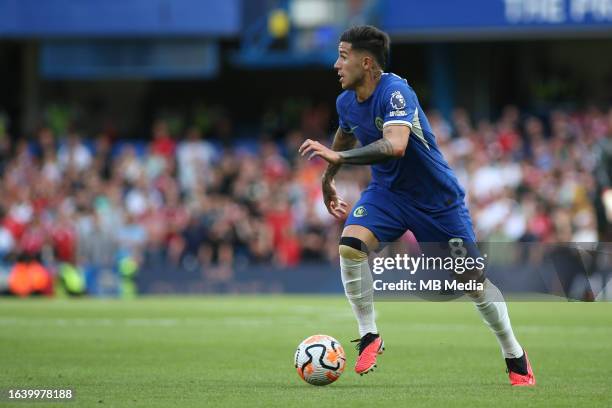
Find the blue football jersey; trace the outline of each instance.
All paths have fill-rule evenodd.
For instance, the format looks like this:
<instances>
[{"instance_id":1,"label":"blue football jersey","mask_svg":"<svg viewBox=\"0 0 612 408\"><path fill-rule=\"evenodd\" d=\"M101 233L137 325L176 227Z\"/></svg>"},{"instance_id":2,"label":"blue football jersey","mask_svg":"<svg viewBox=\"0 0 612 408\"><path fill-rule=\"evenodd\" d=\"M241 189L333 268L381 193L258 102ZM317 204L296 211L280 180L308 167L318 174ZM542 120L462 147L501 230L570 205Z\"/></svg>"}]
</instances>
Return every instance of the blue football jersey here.
<instances>
[{"instance_id":1,"label":"blue football jersey","mask_svg":"<svg viewBox=\"0 0 612 408\"><path fill-rule=\"evenodd\" d=\"M338 96L336 104L340 127L344 132L352 134L365 146L381 138L384 127L393 124L410 126L410 137L404 156L371 166L372 179L370 187L375 188L380 187L401 195L410 203L420 208L433 210L447 207L458 202L462 202L465 194L452 170L444 158L437 145L430 125L419 103L416 95L405 79L391 73L383 73L380 81L372 95L365 101L359 103L354 90L346 90Z\"/></svg>"}]
</instances>

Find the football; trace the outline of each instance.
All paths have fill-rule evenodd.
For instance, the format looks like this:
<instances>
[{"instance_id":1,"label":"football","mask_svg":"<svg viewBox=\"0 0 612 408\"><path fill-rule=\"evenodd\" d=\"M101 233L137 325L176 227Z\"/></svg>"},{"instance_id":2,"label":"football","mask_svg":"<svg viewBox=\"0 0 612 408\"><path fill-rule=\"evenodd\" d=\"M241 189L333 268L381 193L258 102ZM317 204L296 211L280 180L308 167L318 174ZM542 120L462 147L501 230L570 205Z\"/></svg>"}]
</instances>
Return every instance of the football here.
<instances>
[{"instance_id":1,"label":"football","mask_svg":"<svg viewBox=\"0 0 612 408\"><path fill-rule=\"evenodd\" d=\"M333 337L326 335L319 334L308 337L300 343L296 351L294 361L296 369L301 378L309 384L321 386L330 384L337 380L344 370L345 366L346 358L344 350L341 344Z\"/></svg>"}]
</instances>

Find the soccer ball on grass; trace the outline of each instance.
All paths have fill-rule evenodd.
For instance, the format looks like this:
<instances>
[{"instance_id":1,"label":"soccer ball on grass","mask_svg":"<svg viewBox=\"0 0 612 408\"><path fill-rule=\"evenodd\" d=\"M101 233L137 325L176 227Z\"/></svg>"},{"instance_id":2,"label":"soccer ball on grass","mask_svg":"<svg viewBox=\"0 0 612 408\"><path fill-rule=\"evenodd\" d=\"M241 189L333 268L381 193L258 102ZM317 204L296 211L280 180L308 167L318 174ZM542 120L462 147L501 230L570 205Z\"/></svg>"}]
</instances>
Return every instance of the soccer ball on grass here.
<instances>
[{"instance_id":1,"label":"soccer ball on grass","mask_svg":"<svg viewBox=\"0 0 612 408\"><path fill-rule=\"evenodd\" d=\"M296 351L294 360L296 369L301 378L308 383L314 385L327 385L337 380L344 370L345 366L346 358L344 350L342 346L337 340L330 336L319 334L308 337L300 343Z\"/></svg>"}]
</instances>

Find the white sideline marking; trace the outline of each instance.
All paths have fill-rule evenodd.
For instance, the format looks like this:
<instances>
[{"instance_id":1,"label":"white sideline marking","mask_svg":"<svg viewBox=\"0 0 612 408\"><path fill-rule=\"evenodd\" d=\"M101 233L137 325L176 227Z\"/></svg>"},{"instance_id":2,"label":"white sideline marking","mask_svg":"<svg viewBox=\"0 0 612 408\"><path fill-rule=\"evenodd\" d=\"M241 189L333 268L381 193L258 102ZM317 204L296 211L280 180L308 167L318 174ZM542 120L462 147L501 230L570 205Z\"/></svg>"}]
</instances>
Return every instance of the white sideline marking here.
<instances>
[{"instance_id":1,"label":"white sideline marking","mask_svg":"<svg viewBox=\"0 0 612 408\"><path fill-rule=\"evenodd\" d=\"M274 317L267 318L255 318L233 317L213 319L205 318L186 318L182 319L164 318L121 318L117 319L109 318L28 318L0 317L0 326L6 327L17 326L33 327L38 326L79 327L110 327L114 326L137 327L162 327L220 325L227 326L258 327L263 325L276 326L280 324L289 325L294 324L298 325L304 323L303 318L292 316ZM520 332L540 333L549 332L574 333L612 333L612 326L534 325L514 325L515 331ZM480 324L453 324L433 323L427 324L404 322L401 328L416 331L450 332L455 331L472 331L480 327ZM343 322L352 322L350 313L337 313L326 317L326 321Z\"/></svg>"}]
</instances>

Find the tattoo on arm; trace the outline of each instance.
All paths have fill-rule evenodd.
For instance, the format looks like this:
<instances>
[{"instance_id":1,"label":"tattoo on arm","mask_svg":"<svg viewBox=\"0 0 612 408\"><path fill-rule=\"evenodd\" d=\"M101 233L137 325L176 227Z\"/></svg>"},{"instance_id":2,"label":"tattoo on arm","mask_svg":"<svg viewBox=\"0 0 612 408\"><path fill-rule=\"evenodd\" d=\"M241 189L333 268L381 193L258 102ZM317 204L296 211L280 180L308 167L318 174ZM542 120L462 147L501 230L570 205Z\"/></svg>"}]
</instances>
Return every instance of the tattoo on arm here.
<instances>
[{"instance_id":1,"label":"tattoo on arm","mask_svg":"<svg viewBox=\"0 0 612 408\"><path fill-rule=\"evenodd\" d=\"M331 148L335 151L344 151L350 149L354 147L356 143L356 138L351 134L343 132L341 128L338 128L333 141ZM332 179L336 175L340 168L342 164L337 164L335 165L329 164L324 174L324 179Z\"/></svg>"},{"instance_id":2,"label":"tattoo on arm","mask_svg":"<svg viewBox=\"0 0 612 408\"><path fill-rule=\"evenodd\" d=\"M388 160L394 158L393 151L393 145L387 138L382 138L374 142L363 147L344 151L340 153L343 163L359 165L364 165L380 163Z\"/></svg>"}]
</instances>

